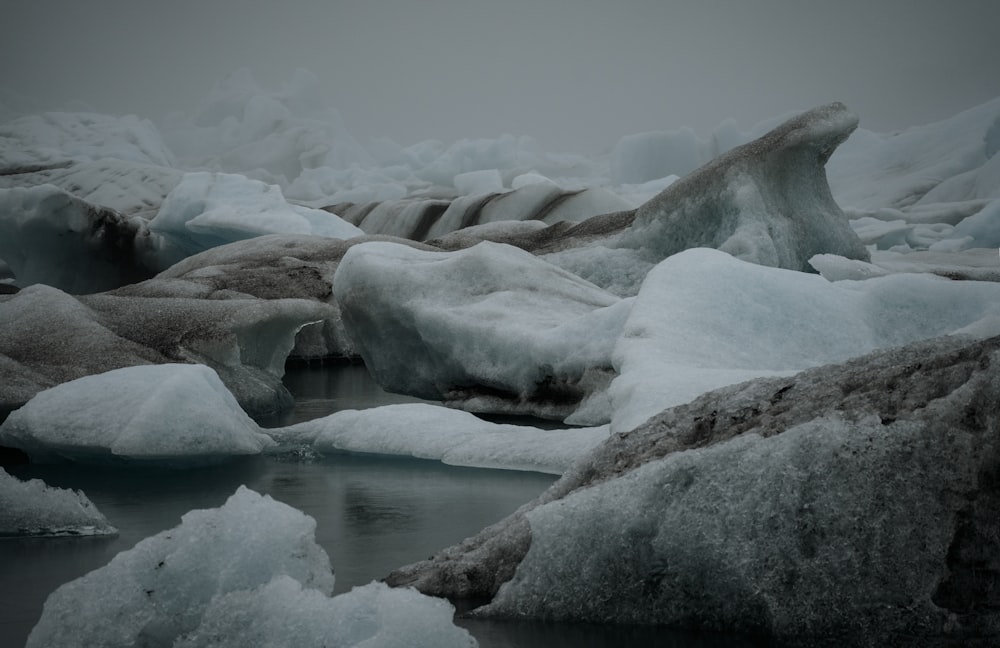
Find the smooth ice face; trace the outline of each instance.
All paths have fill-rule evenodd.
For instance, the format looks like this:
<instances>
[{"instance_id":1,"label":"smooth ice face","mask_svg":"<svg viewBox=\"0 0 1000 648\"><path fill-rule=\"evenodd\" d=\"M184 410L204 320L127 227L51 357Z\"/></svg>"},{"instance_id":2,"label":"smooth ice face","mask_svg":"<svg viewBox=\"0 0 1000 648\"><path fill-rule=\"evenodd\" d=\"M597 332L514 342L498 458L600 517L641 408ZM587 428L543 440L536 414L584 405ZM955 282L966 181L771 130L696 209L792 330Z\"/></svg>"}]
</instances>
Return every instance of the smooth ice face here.
<instances>
[{"instance_id":1,"label":"smooth ice face","mask_svg":"<svg viewBox=\"0 0 1000 648\"><path fill-rule=\"evenodd\" d=\"M137 460L168 463L173 465L214 460L235 455L255 454L274 444L246 414L213 370L202 365L164 364L124 368L67 382L39 393L25 405L12 413L0 427L0 444L22 449L36 461L62 459L98 463L117 460Z\"/></svg>"},{"instance_id":2,"label":"smooth ice face","mask_svg":"<svg viewBox=\"0 0 1000 648\"><path fill-rule=\"evenodd\" d=\"M788 638L849 629L860 636L890 630L900 619L882 611L897 608L926 621L929 628L942 626L946 616L931 603L954 532L954 516L960 500L949 495L975 492L978 448L971 433L955 430L945 435L926 422L901 421L885 425L874 415L852 422L832 413L765 439L751 433L702 449L674 453L625 474L530 511L531 546L513 579L502 587L485 614L603 622L654 623L730 630L761 631Z\"/></svg>"},{"instance_id":3,"label":"smooth ice face","mask_svg":"<svg viewBox=\"0 0 1000 648\"><path fill-rule=\"evenodd\" d=\"M212 601L233 592L252 591L279 577L292 578L303 587L328 595L335 584L327 554L314 541L315 520L294 509L242 487L221 508L191 511L183 516L180 525L139 542L134 548L118 554L109 564L59 588L46 601L41 618L28 639L28 647L67 646L171 646L181 636L196 629L205 619L205 613Z\"/></svg>"},{"instance_id":4,"label":"smooth ice face","mask_svg":"<svg viewBox=\"0 0 1000 648\"><path fill-rule=\"evenodd\" d=\"M250 591L238 591L214 599L206 611L201 625L174 644L175 648L244 648L250 646L267 646L271 648L299 648L307 646L377 646L387 648L407 648L415 645L448 648L471 648L478 645L469 633L453 624L454 607L445 600L428 597L410 589L393 589L381 583L373 583L332 598L314 589L308 589L288 576L276 576L270 583Z\"/></svg>"},{"instance_id":5,"label":"smooth ice face","mask_svg":"<svg viewBox=\"0 0 1000 648\"><path fill-rule=\"evenodd\" d=\"M482 468L532 471L559 474L608 437L608 426L559 430L544 430L529 426L489 423L467 412L426 404L398 404L363 410L346 410L315 420L268 432L278 443L278 450L305 445L322 454L341 452L393 455L438 460L446 464Z\"/></svg>"},{"instance_id":6,"label":"smooth ice face","mask_svg":"<svg viewBox=\"0 0 1000 648\"><path fill-rule=\"evenodd\" d=\"M810 272L808 258L824 252L867 261L868 253L851 230L844 215L831 196L823 167L832 152L857 126L858 117L837 103L812 109L788 121L758 139L731 150L673 184L656 197L639 207L633 223L620 235L616 245L638 250L650 259L659 260L691 247L712 247L757 264Z\"/></svg>"},{"instance_id":7,"label":"smooth ice face","mask_svg":"<svg viewBox=\"0 0 1000 648\"><path fill-rule=\"evenodd\" d=\"M156 216L149 224L150 231L163 238L163 253L167 260L164 268L185 257L218 245L266 234L310 234L339 238L350 238L364 234L361 230L328 212L292 205L285 200L279 187L233 174L196 172L185 174L178 185L167 195Z\"/></svg>"},{"instance_id":8,"label":"smooth ice face","mask_svg":"<svg viewBox=\"0 0 1000 648\"><path fill-rule=\"evenodd\" d=\"M346 253L334 277L334 292L349 334L376 380L389 390L432 399L444 399L471 408L540 413L549 416L566 416L588 395L603 388L609 366L609 352L627 312L628 303L517 248L487 242L457 252L427 252L392 243L369 242L354 246Z\"/></svg>"},{"instance_id":9,"label":"smooth ice face","mask_svg":"<svg viewBox=\"0 0 1000 648\"><path fill-rule=\"evenodd\" d=\"M609 389L613 405L612 429L618 431L629 430L664 408L686 402L709 390L761 376L787 375L808 367L841 361L878 349L952 333L985 318L1000 314L1000 284L989 282L956 282L932 275L902 274L857 281L829 282L819 276L751 264L714 250L693 248L665 260L648 273L614 349L614 363L619 373Z\"/></svg>"},{"instance_id":10,"label":"smooth ice face","mask_svg":"<svg viewBox=\"0 0 1000 648\"><path fill-rule=\"evenodd\" d=\"M22 481L0 469L0 536L59 536L114 535L117 531L82 492L47 486L41 479Z\"/></svg>"}]
</instances>

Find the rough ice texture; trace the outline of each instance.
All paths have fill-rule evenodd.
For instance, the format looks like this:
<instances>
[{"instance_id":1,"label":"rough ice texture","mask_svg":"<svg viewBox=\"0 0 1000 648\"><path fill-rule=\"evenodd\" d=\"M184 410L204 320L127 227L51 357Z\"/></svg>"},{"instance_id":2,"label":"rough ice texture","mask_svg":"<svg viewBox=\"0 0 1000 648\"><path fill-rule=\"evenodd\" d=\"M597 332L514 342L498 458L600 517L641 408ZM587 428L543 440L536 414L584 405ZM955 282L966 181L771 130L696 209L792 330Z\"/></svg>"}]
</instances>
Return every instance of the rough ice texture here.
<instances>
[{"instance_id":1,"label":"rough ice texture","mask_svg":"<svg viewBox=\"0 0 1000 648\"><path fill-rule=\"evenodd\" d=\"M834 255L818 255L810 259L810 263L825 278L831 281L848 279L859 280L895 273L928 273L954 280L964 280L1000 282L1000 264L996 248L973 248L960 251L948 252L921 250L904 253L889 251L874 251L870 263L847 259Z\"/></svg>"},{"instance_id":2,"label":"rough ice texture","mask_svg":"<svg viewBox=\"0 0 1000 648\"><path fill-rule=\"evenodd\" d=\"M453 624L454 607L446 601L425 596L411 589L394 589L380 583L372 583L331 598L314 589L305 588L291 577L277 576L267 584L251 591L240 590L214 599L207 608L202 625L173 644L177 648L245 648L251 646L266 646L270 648L298 648L309 646L408 648L416 645L449 648L472 648L478 644L469 633Z\"/></svg>"},{"instance_id":3,"label":"rough ice texture","mask_svg":"<svg viewBox=\"0 0 1000 648\"><path fill-rule=\"evenodd\" d=\"M980 341L948 336L870 355L841 364L806 370L793 377L761 379L712 392L684 405L666 410L633 431L613 435L536 500L498 524L426 561L395 572L387 580L444 596L495 598L483 615L632 622L753 631L788 640L878 646L917 641L922 645L991 645L1000 634L1000 491L997 390L1000 386L1000 337Z\"/></svg>"},{"instance_id":4,"label":"rough ice texture","mask_svg":"<svg viewBox=\"0 0 1000 648\"><path fill-rule=\"evenodd\" d=\"M434 249L414 242L386 237L361 237L345 240L307 235L274 234L261 236L216 247L187 258L149 280L112 291L114 295L136 297L164 297L210 299L240 299L255 298L271 300L291 298L312 300L321 304L324 311L322 321L303 328L296 337L296 344L289 355L308 358L333 356L352 357L357 354L343 327L339 307L333 297L332 284L334 273L346 250L360 242L375 240L390 240L427 250Z\"/></svg>"},{"instance_id":5,"label":"rough ice texture","mask_svg":"<svg viewBox=\"0 0 1000 648\"><path fill-rule=\"evenodd\" d=\"M693 249L678 254L660 263L646 276L612 355L618 374L608 390L613 404L612 430L626 431L667 407L684 403L706 391L761 376L786 375L805 368L840 361L872 351L951 333L983 319L1000 315L1000 284L985 282L958 282L927 274L901 274L858 281L827 282L820 276L747 263L712 249Z\"/></svg>"},{"instance_id":6,"label":"rough ice texture","mask_svg":"<svg viewBox=\"0 0 1000 648\"><path fill-rule=\"evenodd\" d=\"M430 399L440 399L475 410L532 413L558 419L571 413L585 397L605 387L611 347L625 318L628 303L517 248L485 242L468 249L454 252L427 252L392 243L371 242L353 246L345 255L334 276L334 292L348 332L375 379L386 389Z\"/></svg>"},{"instance_id":7,"label":"rough ice texture","mask_svg":"<svg viewBox=\"0 0 1000 648\"><path fill-rule=\"evenodd\" d=\"M82 492L47 486L41 479L22 481L0 469L0 536L63 536L114 535L117 531Z\"/></svg>"},{"instance_id":8,"label":"rough ice texture","mask_svg":"<svg viewBox=\"0 0 1000 648\"><path fill-rule=\"evenodd\" d=\"M72 293L90 293L105 290L153 276L155 270L147 266L135 246L136 237L143 231L143 226L110 209L80 199L49 183L29 188L0 189L0 257L9 265L20 287L44 283Z\"/></svg>"},{"instance_id":9,"label":"rough ice texture","mask_svg":"<svg viewBox=\"0 0 1000 648\"><path fill-rule=\"evenodd\" d=\"M869 257L830 193L823 166L835 149L857 127L857 117L841 104L835 103L812 109L782 124L759 139L729 151L675 183L637 210L634 221L619 239L617 245L639 250L645 255L659 260L691 247L713 247L757 264L812 272L806 261L815 254L828 253L865 260Z\"/></svg>"},{"instance_id":10,"label":"rough ice texture","mask_svg":"<svg viewBox=\"0 0 1000 648\"><path fill-rule=\"evenodd\" d=\"M202 646L392 646L425 645L466 648L476 645L469 633L452 625L453 608L445 601L429 598L411 590L393 590L375 583L330 599L335 582L328 556L314 540L315 520L294 509L242 487L222 507L185 513L179 526L144 540L116 556L108 565L60 587L46 601L41 618L28 638L27 648L52 646L172 646L191 648Z\"/></svg>"},{"instance_id":11,"label":"rough ice texture","mask_svg":"<svg viewBox=\"0 0 1000 648\"><path fill-rule=\"evenodd\" d=\"M139 542L131 549L120 553L107 565L57 589L47 599L41 617L28 639L27 646L170 646L178 638L198 627L212 600L233 592L255 590L279 576L290 577L305 587L329 594L335 583L328 556L314 541L315 520L294 509L241 486L221 508L191 511L183 516L180 525Z\"/></svg>"},{"instance_id":12,"label":"rough ice texture","mask_svg":"<svg viewBox=\"0 0 1000 648\"><path fill-rule=\"evenodd\" d=\"M172 189L149 224L149 231L162 238L164 268L190 255L218 245L266 234L310 234L345 239L364 234L361 230L326 211L292 205L286 201L279 187L233 174L198 172L185 174L178 185Z\"/></svg>"},{"instance_id":13,"label":"rough ice texture","mask_svg":"<svg viewBox=\"0 0 1000 648\"><path fill-rule=\"evenodd\" d=\"M0 169L7 173L64 165L71 161L94 160L108 158L167 167L174 166L174 157L164 144L158 130L150 121L132 116L113 116L90 113L51 112L17 118L0 126Z\"/></svg>"},{"instance_id":14,"label":"rough ice texture","mask_svg":"<svg viewBox=\"0 0 1000 648\"><path fill-rule=\"evenodd\" d=\"M134 365L182 362L205 364L215 369L246 411L256 413L276 410L290 403L291 397L281 383L286 358L294 344L296 333L307 323L322 321L328 312L322 304L300 299L274 300L239 299L221 300L128 297L105 294L75 298L53 288L38 284L0 301L0 401L0 407L9 408L20 406L42 389L83 376Z\"/></svg>"},{"instance_id":15,"label":"rough ice texture","mask_svg":"<svg viewBox=\"0 0 1000 648\"><path fill-rule=\"evenodd\" d=\"M164 364L128 367L77 379L40 392L26 404L12 413L0 427L0 445L18 448L26 452L34 462L61 460L102 463L131 460L177 465L213 461L237 455L257 454L274 444L246 414L213 370L203 365Z\"/></svg>"},{"instance_id":16,"label":"rough ice texture","mask_svg":"<svg viewBox=\"0 0 1000 648\"><path fill-rule=\"evenodd\" d=\"M491 423L466 412L425 404L398 404L363 410L348 410L285 428L268 431L282 449L295 446L306 446L322 454L341 452L394 455L439 460L446 464L472 467L523 470L560 474L580 457L606 438L610 432L608 426L559 430L544 430L529 426Z\"/></svg>"}]
</instances>

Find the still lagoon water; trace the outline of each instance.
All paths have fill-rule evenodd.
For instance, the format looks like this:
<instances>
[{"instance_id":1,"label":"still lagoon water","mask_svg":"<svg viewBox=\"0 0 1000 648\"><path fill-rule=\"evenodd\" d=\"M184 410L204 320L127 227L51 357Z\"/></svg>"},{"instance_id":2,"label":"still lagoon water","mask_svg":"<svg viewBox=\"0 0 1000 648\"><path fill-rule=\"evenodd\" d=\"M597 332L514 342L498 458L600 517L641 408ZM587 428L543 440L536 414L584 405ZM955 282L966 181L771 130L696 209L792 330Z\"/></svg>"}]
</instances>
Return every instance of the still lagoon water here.
<instances>
[{"instance_id":1,"label":"still lagoon water","mask_svg":"<svg viewBox=\"0 0 1000 648\"><path fill-rule=\"evenodd\" d=\"M181 515L192 509L218 507L242 484L292 506L317 519L316 540L328 553L335 571L337 594L384 576L395 568L422 559L473 534L509 514L550 486L554 476L539 473L461 468L423 460L344 455L315 460L255 456L219 466L179 471L65 466L15 466L7 470L21 478L43 478L49 485L82 489L121 533L111 538L0 539L0 648L22 647L49 594L59 586L101 566L142 539L179 524ZM563 624L458 620L487 648L533 647L672 646L682 648L755 645L745 638L667 631L661 629ZM381 391L361 365L289 369L285 382L296 398L295 409L260 423L266 426L284 425L340 411L415 400Z\"/></svg>"}]
</instances>

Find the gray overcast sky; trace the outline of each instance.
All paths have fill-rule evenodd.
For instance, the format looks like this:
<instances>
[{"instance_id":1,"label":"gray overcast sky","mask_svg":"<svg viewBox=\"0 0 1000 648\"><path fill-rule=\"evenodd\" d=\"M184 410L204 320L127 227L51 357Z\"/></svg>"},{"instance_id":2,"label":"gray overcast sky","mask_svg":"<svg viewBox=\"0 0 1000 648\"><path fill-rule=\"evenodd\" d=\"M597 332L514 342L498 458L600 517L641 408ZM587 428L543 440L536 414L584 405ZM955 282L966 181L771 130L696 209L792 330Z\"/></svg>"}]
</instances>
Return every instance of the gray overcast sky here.
<instances>
[{"instance_id":1,"label":"gray overcast sky","mask_svg":"<svg viewBox=\"0 0 1000 648\"><path fill-rule=\"evenodd\" d=\"M76 98L105 113L134 113L155 118L174 110L192 110L215 82L246 66L264 87L275 87L299 66L318 75L350 130L362 140L384 134L405 145L429 138L494 137L504 133L535 136L548 151L593 152L607 149L624 134L689 126L704 136L723 119L733 116L744 129L768 117L838 99L860 113L863 127L884 132L940 119L1000 95L1000 1L996 0L617 0L364 0L0 0L0 85L52 105Z\"/></svg>"}]
</instances>

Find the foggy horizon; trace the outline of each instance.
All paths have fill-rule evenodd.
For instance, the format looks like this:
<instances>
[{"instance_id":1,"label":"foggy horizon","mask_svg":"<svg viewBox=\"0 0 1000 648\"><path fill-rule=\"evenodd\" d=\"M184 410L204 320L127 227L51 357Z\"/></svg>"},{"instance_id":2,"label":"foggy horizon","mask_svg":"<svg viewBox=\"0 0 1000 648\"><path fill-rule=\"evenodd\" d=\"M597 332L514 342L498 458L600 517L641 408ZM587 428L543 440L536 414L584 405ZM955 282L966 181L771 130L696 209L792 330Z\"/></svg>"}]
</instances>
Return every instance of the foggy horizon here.
<instances>
[{"instance_id":1,"label":"foggy horizon","mask_svg":"<svg viewBox=\"0 0 1000 648\"><path fill-rule=\"evenodd\" d=\"M404 146L430 139L446 141L511 134L532 136L545 150L594 153L609 150L620 137L641 132L689 127L703 137L729 117L744 131L764 120L836 100L860 114L862 128L887 132L936 121L1000 96L1000 78L991 70L997 49L990 33L1000 21L1000 5L979 0L863 3L858 0L808 7L786 0L670 4L639 0L613 6L557 0L539 5L522 0L472 4L449 0L387 0L362 7L314 0L249 8L232 0L203 5L192 2L138 4L115 0L82 3L13 1L1 28L0 89L26 96L40 109L64 109L79 101L99 113L134 114L159 121L170 112L194 112L216 83L245 67L265 90L277 90L299 67L317 75L330 106L340 113L348 130L364 144L384 135Z\"/></svg>"}]
</instances>

